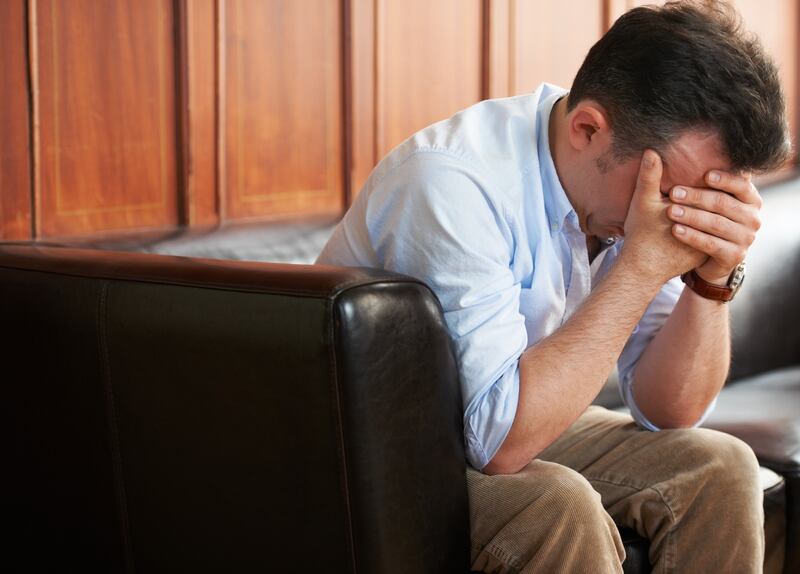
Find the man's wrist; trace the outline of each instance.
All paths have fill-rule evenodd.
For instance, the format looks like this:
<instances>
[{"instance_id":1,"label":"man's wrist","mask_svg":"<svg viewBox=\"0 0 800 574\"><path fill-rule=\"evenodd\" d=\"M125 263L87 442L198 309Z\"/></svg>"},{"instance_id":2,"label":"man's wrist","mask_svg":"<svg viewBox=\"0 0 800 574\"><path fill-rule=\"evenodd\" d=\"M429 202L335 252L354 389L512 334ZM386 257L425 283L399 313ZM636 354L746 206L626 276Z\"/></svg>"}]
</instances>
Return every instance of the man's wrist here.
<instances>
[{"instance_id":1,"label":"man's wrist","mask_svg":"<svg viewBox=\"0 0 800 574\"><path fill-rule=\"evenodd\" d=\"M638 257L633 252L626 252L624 248L620 253L615 265L616 271L626 276L626 280L636 284L644 291L649 291L654 296L670 278L668 277L662 277L642 264L642 259Z\"/></svg>"},{"instance_id":2,"label":"man's wrist","mask_svg":"<svg viewBox=\"0 0 800 574\"><path fill-rule=\"evenodd\" d=\"M729 270L722 276L718 270L711 272L703 268L705 266L700 266L694 270L697 275L706 282L721 287L727 287L730 276L733 272L733 268Z\"/></svg>"}]
</instances>

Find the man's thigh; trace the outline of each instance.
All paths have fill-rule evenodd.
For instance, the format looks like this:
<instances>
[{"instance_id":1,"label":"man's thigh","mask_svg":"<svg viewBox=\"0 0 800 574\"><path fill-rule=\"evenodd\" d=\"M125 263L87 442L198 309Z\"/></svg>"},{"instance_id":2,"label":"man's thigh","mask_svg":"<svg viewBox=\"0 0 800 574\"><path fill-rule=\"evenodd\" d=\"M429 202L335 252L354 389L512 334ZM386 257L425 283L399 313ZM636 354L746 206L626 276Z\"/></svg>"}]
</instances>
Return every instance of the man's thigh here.
<instances>
[{"instance_id":1,"label":"man's thigh","mask_svg":"<svg viewBox=\"0 0 800 574\"><path fill-rule=\"evenodd\" d=\"M679 490L681 481L696 481L727 468L732 469L744 479L758 480L758 465L750 448L738 439L713 430L696 428L664 430L655 432L640 429L629 415L610 411L602 407L591 406L559 438L539 455L536 459L564 465L583 475L603 497L603 505L609 509L616 501L607 485L616 485L638 490L661 486L665 489L677 485ZM664 490L661 494L669 498L678 494Z\"/></svg>"}]
</instances>

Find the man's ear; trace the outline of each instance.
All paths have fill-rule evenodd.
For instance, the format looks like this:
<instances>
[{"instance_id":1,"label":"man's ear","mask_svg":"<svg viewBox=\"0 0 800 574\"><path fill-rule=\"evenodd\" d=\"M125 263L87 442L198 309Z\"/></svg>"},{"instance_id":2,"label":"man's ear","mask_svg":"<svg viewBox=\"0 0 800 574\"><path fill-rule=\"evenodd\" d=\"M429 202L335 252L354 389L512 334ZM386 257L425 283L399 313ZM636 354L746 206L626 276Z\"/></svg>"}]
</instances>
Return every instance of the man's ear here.
<instances>
[{"instance_id":1,"label":"man's ear","mask_svg":"<svg viewBox=\"0 0 800 574\"><path fill-rule=\"evenodd\" d=\"M569 114L568 124L569 130L569 139L573 148L579 151L584 151L594 142L595 146L602 141L611 141L610 126L607 114L603 106L592 100L583 100Z\"/></svg>"}]
</instances>

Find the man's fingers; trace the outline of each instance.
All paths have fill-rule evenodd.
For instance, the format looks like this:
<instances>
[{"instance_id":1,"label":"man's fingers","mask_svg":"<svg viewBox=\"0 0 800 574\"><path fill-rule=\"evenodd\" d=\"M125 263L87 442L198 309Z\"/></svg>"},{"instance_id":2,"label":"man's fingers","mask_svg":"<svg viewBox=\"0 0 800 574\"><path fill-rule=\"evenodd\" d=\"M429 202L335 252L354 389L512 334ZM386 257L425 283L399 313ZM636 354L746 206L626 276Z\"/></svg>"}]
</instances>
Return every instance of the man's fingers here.
<instances>
[{"instance_id":1,"label":"man's fingers","mask_svg":"<svg viewBox=\"0 0 800 574\"><path fill-rule=\"evenodd\" d=\"M660 198L660 185L663 169L661 159L657 152L650 150L646 150L643 154L638 175L636 187L637 192L647 195L654 194Z\"/></svg>"},{"instance_id":2,"label":"man's fingers","mask_svg":"<svg viewBox=\"0 0 800 574\"><path fill-rule=\"evenodd\" d=\"M676 224L672 226L672 235L681 242L708 255L717 262L720 267L726 269L732 269L745 259L746 249L742 246L682 224Z\"/></svg>"},{"instance_id":3,"label":"man's fingers","mask_svg":"<svg viewBox=\"0 0 800 574\"><path fill-rule=\"evenodd\" d=\"M730 242L748 247L753 243L756 234L754 230L745 225L731 220L724 216L708 211L687 206L673 205L668 208L668 216L674 221Z\"/></svg>"},{"instance_id":4,"label":"man's fingers","mask_svg":"<svg viewBox=\"0 0 800 574\"><path fill-rule=\"evenodd\" d=\"M670 198L673 202L681 205L694 207L698 209L717 214L744 225L756 231L760 228L761 222L759 215L759 209L757 205L743 202L725 192L702 188L694 188L686 186L677 186L670 191Z\"/></svg>"},{"instance_id":5,"label":"man's fingers","mask_svg":"<svg viewBox=\"0 0 800 574\"><path fill-rule=\"evenodd\" d=\"M760 207L761 203L761 198L756 188L752 183L750 174L736 175L726 172L718 170L710 170L705 177L705 181L709 187L731 194L743 202L756 205Z\"/></svg>"}]
</instances>

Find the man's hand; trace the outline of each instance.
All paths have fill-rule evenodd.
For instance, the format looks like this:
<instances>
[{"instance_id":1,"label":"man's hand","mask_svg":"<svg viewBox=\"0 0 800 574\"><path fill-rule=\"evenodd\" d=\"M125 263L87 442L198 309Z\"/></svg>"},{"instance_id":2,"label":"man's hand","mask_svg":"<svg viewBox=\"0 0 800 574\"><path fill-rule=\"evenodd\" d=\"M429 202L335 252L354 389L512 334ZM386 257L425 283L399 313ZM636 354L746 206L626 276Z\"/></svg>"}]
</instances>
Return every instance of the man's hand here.
<instances>
[{"instance_id":1,"label":"man's hand","mask_svg":"<svg viewBox=\"0 0 800 574\"><path fill-rule=\"evenodd\" d=\"M672 227L673 236L684 244L708 255L709 259L695 270L707 282L725 285L733 269L745 258L747 250L752 243L761 224L759 216L762 200L749 175L739 176L715 170L706 173L705 180L709 188L695 188L684 186L676 186L671 190L670 197L673 203L668 210L669 218L676 223Z\"/></svg>"},{"instance_id":2,"label":"man's hand","mask_svg":"<svg viewBox=\"0 0 800 574\"><path fill-rule=\"evenodd\" d=\"M625 223L625 240L621 257L627 257L640 271L644 279L651 279L660 285L668 280L689 270L705 264L709 256L689 241L677 241L673 230L674 224L667 216L667 209L670 205L670 200L661 193L660 186L662 171L662 162L657 153L651 150L646 150L643 156L635 189ZM690 233L686 233L679 238L689 237Z\"/></svg>"}]
</instances>

